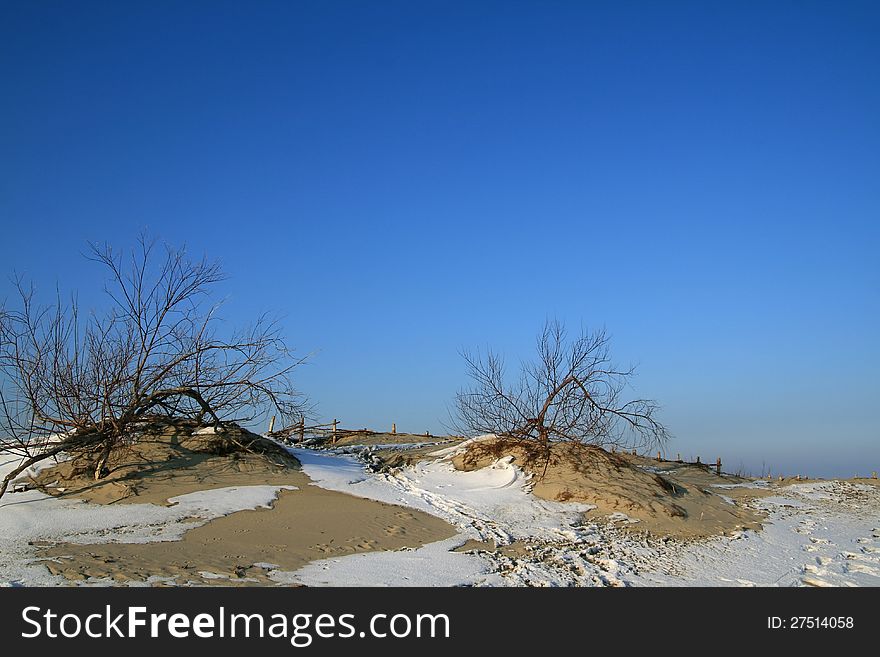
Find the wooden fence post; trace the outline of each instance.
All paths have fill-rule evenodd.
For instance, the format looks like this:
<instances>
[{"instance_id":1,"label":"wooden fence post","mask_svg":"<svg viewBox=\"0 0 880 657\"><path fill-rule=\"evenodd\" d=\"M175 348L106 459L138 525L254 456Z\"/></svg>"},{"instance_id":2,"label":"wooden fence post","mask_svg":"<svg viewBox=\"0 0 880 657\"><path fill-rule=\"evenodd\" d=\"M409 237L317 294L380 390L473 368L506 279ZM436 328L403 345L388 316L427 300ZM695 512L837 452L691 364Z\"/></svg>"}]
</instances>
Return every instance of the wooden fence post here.
<instances>
[{"instance_id":1,"label":"wooden fence post","mask_svg":"<svg viewBox=\"0 0 880 657\"><path fill-rule=\"evenodd\" d=\"M657 461L662 461L662 456L660 451L658 451L657 456Z\"/></svg>"},{"instance_id":2,"label":"wooden fence post","mask_svg":"<svg viewBox=\"0 0 880 657\"><path fill-rule=\"evenodd\" d=\"M276 418L276 417L277 416L273 415L270 420L268 429L268 433L271 434L273 431Z\"/></svg>"},{"instance_id":3,"label":"wooden fence post","mask_svg":"<svg viewBox=\"0 0 880 657\"><path fill-rule=\"evenodd\" d=\"M335 444L337 440L337 430L338 420L334 419L332 423L333 427L332 432L332 444Z\"/></svg>"},{"instance_id":4,"label":"wooden fence post","mask_svg":"<svg viewBox=\"0 0 880 657\"><path fill-rule=\"evenodd\" d=\"M719 456L716 460L716 469L717 475L721 475L722 462L720 457Z\"/></svg>"},{"instance_id":5,"label":"wooden fence post","mask_svg":"<svg viewBox=\"0 0 880 657\"><path fill-rule=\"evenodd\" d=\"M305 422L304 415L301 415L300 421L299 424L299 442L303 442L304 440L304 434Z\"/></svg>"},{"instance_id":6,"label":"wooden fence post","mask_svg":"<svg viewBox=\"0 0 880 657\"><path fill-rule=\"evenodd\" d=\"M391 432L392 434L396 434L396 423L392 423L392 428Z\"/></svg>"}]
</instances>

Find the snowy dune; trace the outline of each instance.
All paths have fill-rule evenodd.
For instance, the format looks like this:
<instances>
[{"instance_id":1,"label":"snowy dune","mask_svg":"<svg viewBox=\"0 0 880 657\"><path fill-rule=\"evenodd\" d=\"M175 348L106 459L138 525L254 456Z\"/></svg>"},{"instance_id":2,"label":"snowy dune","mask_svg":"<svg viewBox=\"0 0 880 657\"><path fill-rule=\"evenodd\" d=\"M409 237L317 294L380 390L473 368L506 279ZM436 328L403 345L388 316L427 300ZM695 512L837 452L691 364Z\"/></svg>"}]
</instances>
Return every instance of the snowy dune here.
<instances>
[{"instance_id":1,"label":"snowy dune","mask_svg":"<svg viewBox=\"0 0 880 657\"><path fill-rule=\"evenodd\" d=\"M691 542L645 538L594 523L582 523L580 516L587 506L542 501L527 493L528 478L506 458L476 472L460 472L444 461L423 462L392 475L369 473L356 458L303 450L293 450L316 485L374 499L408 505L437 515L458 526L461 539L494 540L501 544L517 541L531 543L531 550L514 554L478 553L487 566L479 573L458 554L446 552L456 539L410 552L358 555L313 563L282 580L317 585L373 584L470 585L791 586L880 586L880 488L838 481L791 485L781 489L779 495L753 500L752 507L768 514L763 531L740 531L731 536ZM764 481L742 486L766 488Z\"/></svg>"},{"instance_id":2,"label":"snowy dune","mask_svg":"<svg viewBox=\"0 0 880 657\"><path fill-rule=\"evenodd\" d=\"M270 578L277 582L316 585L518 586L603 585L626 586L688 585L765 586L880 586L880 488L846 481L813 482L780 487L773 496L755 499L748 504L767 513L764 529L698 541L652 538L622 530L630 519L619 513L609 525L582 519L588 505L544 501L529 493L530 478L506 457L479 471L459 472L446 460L424 461L391 474L370 472L355 456L291 448L314 485L360 497L414 508L440 517L458 528L458 536L415 549L357 554L316 561L295 572L272 571ZM69 499L56 499L34 491L5 496L0 503L0 582L10 585L58 585L66 582L32 561L37 548L32 543L64 541L74 543L167 541L179 539L186 530L220 516L269 504L277 497L280 486L241 486L181 495L170 508L151 504L97 505ZM510 546L497 550L452 551L466 542L477 547ZM0 474L13 468L15 461L0 462Z\"/></svg>"}]
</instances>

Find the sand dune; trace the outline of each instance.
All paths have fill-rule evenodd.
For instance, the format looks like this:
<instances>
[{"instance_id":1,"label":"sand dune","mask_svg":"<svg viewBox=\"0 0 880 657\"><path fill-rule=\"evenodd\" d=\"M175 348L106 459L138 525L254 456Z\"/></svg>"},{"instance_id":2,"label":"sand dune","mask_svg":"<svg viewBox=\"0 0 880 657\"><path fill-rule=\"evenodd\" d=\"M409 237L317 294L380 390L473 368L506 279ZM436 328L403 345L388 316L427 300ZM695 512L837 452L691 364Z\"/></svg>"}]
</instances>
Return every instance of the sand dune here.
<instances>
[{"instance_id":1,"label":"sand dune","mask_svg":"<svg viewBox=\"0 0 880 657\"><path fill-rule=\"evenodd\" d=\"M649 531L659 535L682 537L703 537L760 527L761 516L748 508L734 503L727 495L723 496L715 486L741 480L716 475L703 468L684 464L654 469L648 459L610 453L600 448L569 443L552 445L549 461L524 445L499 440L470 442L451 458L457 468L467 471L485 467L500 456L513 456L513 462L533 475L532 494L543 499L564 502L580 502L596 506L587 516L621 518L623 526L636 531Z\"/></svg>"},{"instance_id":2,"label":"sand dune","mask_svg":"<svg viewBox=\"0 0 880 657\"><path fill-rule=\"evenodd\" d=\"M187 531L180 540L145 543L128 543L124 532L107 532L107 543L42 542L36 553L51 573L72 581L107 577L117 583L164 580L170 583L271 583L267 576L274 570L294 570L311 561L337 555L415 547L454 536L456 531L444 521L424 512L317 488L301 470L298 460L276 444L246 432L235 437L257 451L227 452L226 440L208 433L195 433L178 427L142 437L137 443L113 456L110 476L94 482L90 463L74 459L45 468L30 477L30 484L55 497L82 500L92 504L131 505L133 515L142 504L172 506L178 498L200 491L266 486L280 487L277 500L268 508L238 511L200 524Z\"/></svg>"},{"instance_id":3,"label":"sand dune","mask_svg":"<svg viewBox=\"0 0 880 657\"><path fill-rule=\"evenodd\" d=\"M574 445L555 445L547 462L526 447L492 438L424 441L418 436L364 435L323 450L286 448L253 434L224 436L178 428L148 435L113 457L111 476L95 483L90 462L68 461L31 473L30 483L44 490L18 493L0 503L0 579L18 583L292 585L595 585L722 584L865 585L880 577L877 555L877 480L756 482L718 473L706 468ZM27 562L45 565L43 575Z\"/></svg>"}]
</instances>

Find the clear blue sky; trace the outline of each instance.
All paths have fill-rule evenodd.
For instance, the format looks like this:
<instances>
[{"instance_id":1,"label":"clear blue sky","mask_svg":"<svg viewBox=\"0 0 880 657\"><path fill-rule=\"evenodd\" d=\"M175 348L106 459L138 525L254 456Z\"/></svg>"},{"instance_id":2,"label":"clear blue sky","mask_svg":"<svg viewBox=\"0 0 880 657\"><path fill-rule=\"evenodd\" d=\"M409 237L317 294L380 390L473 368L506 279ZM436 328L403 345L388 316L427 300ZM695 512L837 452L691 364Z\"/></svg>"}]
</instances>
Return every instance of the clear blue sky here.
<instances>
[{"instance_id":1,"label":"clear blue sky","mask_svg":"<svg viewBox=\"0 0 880 657\"><path fill-rule=\"evenodd\" d=\"M441 431L449 401L465 381L459 348L492 344L513 360L530 355L535 334L547 316L609 329L618 360L640 364L637 393L658 399L675 438L668 450L753 469L845 476L880 468L880 6L875 2L102 2L4 2L0 3L0 259L4 272L26 272L49 293L57 280L87 297L99 271L79 256L87 239L129 245L140 228L222 260L228 273L226 317L238 323L266 309L284 315L291 343L316 356L299 379L325 418L339 417L345 425Z\"/></svg>"}]
</instances>

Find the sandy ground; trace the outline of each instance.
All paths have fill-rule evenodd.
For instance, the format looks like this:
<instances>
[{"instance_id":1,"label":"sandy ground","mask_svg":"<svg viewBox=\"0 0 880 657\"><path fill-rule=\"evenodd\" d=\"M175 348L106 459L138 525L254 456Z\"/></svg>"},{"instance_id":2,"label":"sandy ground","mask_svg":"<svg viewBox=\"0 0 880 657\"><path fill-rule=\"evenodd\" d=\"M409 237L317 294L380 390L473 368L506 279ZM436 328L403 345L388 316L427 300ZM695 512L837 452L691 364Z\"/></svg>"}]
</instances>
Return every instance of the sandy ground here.
<instances>
[{"instance_id":1,"label":"sandy ground","mask_svg":"<svg viewBox=\"0 0 880 657\"><path fill-rule=\"evenodd\" d=\"M169 498L193 492L233 486L287 484L298 485L302 478L297 460L281 452L268 455L243 451L229 454L217 454L211 443L200 437L190 437L170 432L160 436L147 436L134 446L114 455L110 463L111 471L107 477L94 481L92 464L83 460L65 461L41 470L35 475L23 480L47 494L61 498L74 498L97 504L139 504L146 503L167 505Z\"/></svg>"},{"instance_id":2,"label":"sandy ground","mask_svg":"<svg viewBox=\"0 0 880 657\"><path fill-rule=\"evenodd\" d=\"M720 476L700 467L683 464L664 464L629 455L613 454L601 449L572 444L553 445L549 462L542 457L536 460L522 446L494 441L481 441L470 444L466 450L452 458L453 463L459 470L470 471L485 467L502 455L512 455L514 464L533 474L532 494L542 499L563 502L579 502L595 506L587 515L590 519L622 514L635 522L622 524L634 531L646 531L658 535L682 538L697 538L759 528L763 516L742 504L731 504L732 497L751 498L764 494L758 489L726 489L723 496L716 487L720 484L742 483L741 479L724 475Z\"/></svg>"},{"instance_id":3,"label":"sandy ground","mask_svg":"<svg viewBox=\"0 0 880 657\"><path fill-rule=\"evenodd\" d=\"M68 461L31 475L30 483L52 497L33 491L0 500L0 515L17 509L0 539L0 578L12 583L248 585L467 585L502 586L611 585L876 585L880 580L880 490L877 479L758 481L717 474L710 468L576 446L556 446L546 467L518 447L487 438L464 442L407 434L353 435L326 450L286 449L252 434L232 436L249 450L231 450L223 436L175 430L145 439L113 458L111 476L95 483L91 464ZM37 571L19 556L10 561L2 552L39 559Z\"/></svg>"},{"instance_id":4,"label":"sandy ground","mask_svg":"<svg viewBox=\"0 0 880 657\"><path fill-rule=\"evenodd\" d=\"M297 491L282 491L271 509L241 511L219 518L188 531L181 541L140 544L113 543L84 545L64 544L47 547L37 552L51 572L72 580L108 577L117 582L144 581L151 577L171 578L175 584L192 583L272 583L268 576L273 570L294 571L314 560L363 552L412 548L453 536L456 532L443 520L419 511L313 487L302 474L285 480L300 487Z\"/></svg>"}]
</instances>

